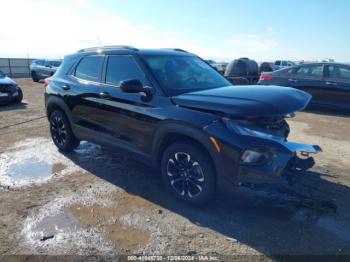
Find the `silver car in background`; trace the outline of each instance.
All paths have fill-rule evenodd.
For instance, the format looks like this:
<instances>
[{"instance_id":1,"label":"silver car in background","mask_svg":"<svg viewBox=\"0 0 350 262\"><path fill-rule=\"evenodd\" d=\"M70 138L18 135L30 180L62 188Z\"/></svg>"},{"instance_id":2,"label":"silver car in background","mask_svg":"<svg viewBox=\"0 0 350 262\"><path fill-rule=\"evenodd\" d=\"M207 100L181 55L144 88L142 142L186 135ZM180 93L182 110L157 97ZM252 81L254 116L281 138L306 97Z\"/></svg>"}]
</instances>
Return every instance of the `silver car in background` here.
<instances>
[{"instance_id":1,"label":"silver car in background","mask_svg":"<svg viewBox=\"0 0 350 262\"><path fill-rule=\"evenodd\" d=\"M51 76L56 72L62 61L60 60L52 60L41 59L37 60L34 60L30 66L30 70L31 76L34 82L38 82L39 80L44 79Z\"/></svg>"}]
</instances>

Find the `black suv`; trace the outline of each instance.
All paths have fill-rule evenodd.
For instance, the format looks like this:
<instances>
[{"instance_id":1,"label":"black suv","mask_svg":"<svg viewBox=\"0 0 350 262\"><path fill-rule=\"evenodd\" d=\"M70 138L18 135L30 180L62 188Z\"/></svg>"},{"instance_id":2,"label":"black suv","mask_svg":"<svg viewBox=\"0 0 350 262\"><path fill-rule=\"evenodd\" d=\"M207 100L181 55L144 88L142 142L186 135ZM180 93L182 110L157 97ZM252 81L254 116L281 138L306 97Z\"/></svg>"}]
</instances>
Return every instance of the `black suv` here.
<instances>
[{"instance_id":1,"label":"black suv","mask_svg":"<svg viewBox=\"0 0 350 262\"><path fill-rule=\"evenodd\" d=\"M191 204L204 204L214 196L219 179L226 179L233 183L259 183L263 181L280 182L285 181L290 170L299 170L311 167L314 163L312 158L306 155L320 151L319 146L314 146L287 142L289 128L285 118L304 108L312 97L308 93L291 88L268 86L233 86L222 76L202 59L181 49L141 50L126 46L108 46L81 50L74 54L66 56L63 63L46 88L45 97L47 115L50 122L50 132L55 145L62 151L71 151L84 140L125 151L142 161L160 169L165 184L177 197ZM298 153L302 153L303 159L298 158Z\"/></svg>"}]
</instances>

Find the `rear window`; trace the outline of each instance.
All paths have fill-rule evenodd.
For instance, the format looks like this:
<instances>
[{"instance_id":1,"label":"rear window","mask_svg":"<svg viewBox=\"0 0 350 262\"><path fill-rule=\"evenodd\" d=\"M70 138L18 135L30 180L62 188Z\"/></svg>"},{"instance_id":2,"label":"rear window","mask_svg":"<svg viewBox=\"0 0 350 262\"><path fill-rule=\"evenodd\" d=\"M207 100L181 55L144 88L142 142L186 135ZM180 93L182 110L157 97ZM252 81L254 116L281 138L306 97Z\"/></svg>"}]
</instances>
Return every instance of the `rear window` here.
<instances>
[{"instance_id":1,"label":"rear window","mask_svg":"<svg viewBox=\"0 0 350 262\"><path fill-rule=\"evenodd\" d=\"M341 79L350 80L350 68L345 67L341 66L329 66L329 77L332 78L336 78Z\"/></svg>"},{"instance_id":2,"label":"rear window","mask_svg":"<svg viewBox=\"0 0 350 262\"><path fill-rule=\"evenodd\" d=\"M32 63L39 65L44 65L44 60L37 60Z\"/></svg>"},{"instance_id":3,"label":"rear window","mask_svg":"<svg viewBox=\"0 0 350 262\"><path fill-rule=\"evenodd\" d=\"M75 76L78 78L85 80L97 82L99 81L99 77L101 68L103 61L103 56L87 56L82 59L79 63L75 70Z\"/></svg>"},{"instance_id":4,"label":"rear window","mask_svg":"<svg viewBox=\"0 0 350 262\"><path fill-rule=\"evenodd\" d=\"M59 67L61 65L61 61L50 61L50 65L55 67Z\"/></svg>"}]
</instances>

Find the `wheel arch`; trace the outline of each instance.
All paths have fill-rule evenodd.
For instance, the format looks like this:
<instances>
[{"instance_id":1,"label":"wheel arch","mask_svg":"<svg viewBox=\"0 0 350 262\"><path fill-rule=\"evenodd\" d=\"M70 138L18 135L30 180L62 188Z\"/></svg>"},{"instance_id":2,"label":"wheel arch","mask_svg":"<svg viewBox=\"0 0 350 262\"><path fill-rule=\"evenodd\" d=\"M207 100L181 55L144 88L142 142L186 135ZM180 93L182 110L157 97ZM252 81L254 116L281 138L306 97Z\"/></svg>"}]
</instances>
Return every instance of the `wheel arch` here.
<instances>
[{"instance_id":1,"label":"wheel arch","mask_svg":"<svg viewBox=\"0 0 350 262\"><path fill-rule=\"evenodd\" d=\"M178 142L184 142L188 141L194 144L207 153L210 160L217 175L220 173L218 169L220 164L219 156L213 145L210 141L210 137L200 129L193 127L181 124L171 123L163 126L157 130L154 136L152 146L152 153L153 165L159 168L161 159L163 153L169 145Z\"/></svg>"},{"instance_id":2,"label":"wheel arch","mask_svg":"<svg viewBox=\"0 0 350 262\"><path fill-rule=\"evenodd\" d=\"M73 122L70 112L72 112L71 111L62 99L56 96L49 96L46 102L46 113L48 120L50 119L50 115L56 110L62 110L68 119L70 123L71 127Z\"/></svg>"}]
</instances>

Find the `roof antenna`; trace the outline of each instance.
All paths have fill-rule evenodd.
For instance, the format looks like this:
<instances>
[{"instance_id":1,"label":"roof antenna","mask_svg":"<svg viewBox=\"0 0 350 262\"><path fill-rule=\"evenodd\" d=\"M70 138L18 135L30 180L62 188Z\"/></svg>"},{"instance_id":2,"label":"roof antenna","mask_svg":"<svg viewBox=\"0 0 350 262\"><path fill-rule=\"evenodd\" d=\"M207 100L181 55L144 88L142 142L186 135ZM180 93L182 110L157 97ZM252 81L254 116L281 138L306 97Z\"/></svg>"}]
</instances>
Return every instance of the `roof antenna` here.
<instances>
[{"instance_id":1,"label":"roof antenna","mask_svg":"<svg viewBox=\"0 0 350 262\"><path fill-rule=\"evenodd\" d=\"M96 38L97 38L97 42L100 47L102 47L102 43L101 43L99 35L97 35Z\"/></svg>"}]
</instances>

